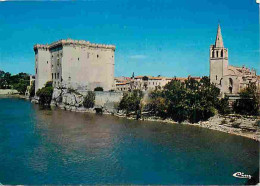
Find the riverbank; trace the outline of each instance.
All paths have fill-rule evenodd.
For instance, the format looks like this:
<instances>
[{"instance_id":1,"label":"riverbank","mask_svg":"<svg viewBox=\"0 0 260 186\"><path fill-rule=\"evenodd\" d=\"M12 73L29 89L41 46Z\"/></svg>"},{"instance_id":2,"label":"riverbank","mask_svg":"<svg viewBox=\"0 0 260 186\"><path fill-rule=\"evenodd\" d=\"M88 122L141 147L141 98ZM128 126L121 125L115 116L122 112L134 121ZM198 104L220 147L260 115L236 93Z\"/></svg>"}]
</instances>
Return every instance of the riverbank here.
<instances>
[{"instance_id":1,"label":"riverbank","mask_svg":"<svg viewBox=\"0 0 260 186\"><path fill-rule=\"evenodd\" d=\"M96 96L95 105L94 109L87 109L83 107L84 96L85 92L81 92L77 93L73 92L68 92L68 90L61 90L55 89L53 95L53 99L51 105L55 107L59 107L61 109L74 112L82 112L95 113L100 111L104 114L110 114L119 117L124 117L128 119L136 119L135 114L128 118L123 112L118 112L115 105L119 102L122 95L113 96L113 100L111 100L111 95L116 93L95 92ZM253 117L237 115L228 115L226 116L216 115L212 117L207 121L202 121L194 124L187 122L182 122L181 125L187 125L205 128L218 131L241 136L255 140L260 141L259 125L260 119L259 117ZM164 120L160 118L152 116L147 116L143 114L140 119L144 121L153 121L157 122L166 123L177 124L178 123L170 119L166 119Z\"/></svg>"},{"instance_id":2,"label":"riverbank","mask_svg":"<svg viewBox=\"0 0 260 186\"><path fill-rule=\"evenodd\" d=\"M29 100L29 98L27 96L18 94L0 94L0 98L14 98L25 99Z\"/></svg>"},{"instance_id":3,"label":"riverbank","mask_svg":"<svg viewBox=\"0 0 260 186\"><path fill-rule=\"evenodd\" d=\"M179 124L182 125L188 125L197 127L206 128L212 130L223 132L234 135L236 135L252 139L256 141L260 141L260 130L259 132L260 118L258 117L245 116L237 115L233 115L235 114L231 115L224 116L218 115L214 115L216 116L212 117L207 121L202 121L193 124L186 121ZM152 121L156 122L174 124L178 124L178 122L176 122L170 119L166 119L164 120L158 117L143 117L139 120L148 121ZM122 114L114 114L115 116L120 117L124 117L128 119L135 120L135 117L128 117Z\"/></svg>"},{"instance_id":4,"label":"riverbank","mask_svg":"<svg viewBox=\"0 0 260 186\"><path fill-rule=\"evenodd\" d=\"M206 128L212 130L218 131L234 135L236 135L252 139L256 141L260 141L260 130L259 132L260 119L259 117L235 115L226 115L228 116L214 115L216 116L212 117L207 121L201 121L197 123L190 123L186 121L179 124L182 125L188 125L197 127ZM56 105L59 109L75 112L97 113L94 109L86 109L83 107L70 107L67 105ZM178 124L180 123L174 121L170 119L162 119L158 117L143 117L143 116L139 119L142 121L150 121L164 123L174 124ZM136 116L128 117L124 114L116 112L110 112L105 110L102 114L108 114L132 120L136 120Z\"/></svg>"}]
</instances>

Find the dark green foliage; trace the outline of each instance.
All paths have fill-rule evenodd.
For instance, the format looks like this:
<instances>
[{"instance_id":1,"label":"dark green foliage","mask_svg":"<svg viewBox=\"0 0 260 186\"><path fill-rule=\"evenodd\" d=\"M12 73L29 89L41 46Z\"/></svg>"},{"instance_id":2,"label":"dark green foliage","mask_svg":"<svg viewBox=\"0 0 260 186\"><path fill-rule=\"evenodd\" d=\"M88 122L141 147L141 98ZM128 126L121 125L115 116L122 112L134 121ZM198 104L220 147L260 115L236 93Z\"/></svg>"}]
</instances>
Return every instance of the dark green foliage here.
<instances>
[{"instance_id":1,"label":"dark green foliage","mask_svg":"<svg viewBox=\"0 0 260 186\"><path fill-rule=\"evenodd\" d=\"M13 87L15 89L21 94L25 94L28 84L28 81L26 81L22 79L20 79L18 83L14 84Z\"/></svg>"},{"instance_id":2,"label":"dark green foliage","mask_svg":"<svg viewBox=\"0 0 260 186\"><path fill-rule=\"evenodd\" d=\"M89 91L84 99L83 104L85 108L93 108L95 104L95 93L91 91Z\"/></svg>"},{"instance_id":3,"label":"dark green foliage","mask_svg":"<svg viewBox=\"0 0 260 186\"><path fill-rule=\"evenodd\" d=\"M103 91L103 88L101 87L97 87L93 90L96 91Z\"/></svg>"},{"instance_id":4,"label":"dark green foliage","mask_svg":"<svg viewBox=\"0 0 260 186\"><path fill-rule=\"evenodd\" d=\"M39 104L43 106L49 106L51 102L52 99L53 87L42 87L44 88L40 89L36 92L36 94L39 98Z\"/></svg>"},{"instance_id":5,"label":"dark green foliage","mask_svg":"<svg viewBox=\"0 0 260 186\"><path fill-rule=\"evenodd\" d=\"M214 116L216 109L215 109L219 103L218 98L220 91L218 88L211 84L208 77L203 77L201 81L199 82L191 78L190 78L184 82L178 80L174 80L170 82L166 85L162 91L155 91L150 95L151 101L149 104L150 111L156 115L164 118L169 117L178 122L181 122L187 120L193 123L203 120L206 120L210 117Z\"/></svg>"},{"instance_id":6,"label":"dark green foliage","mask_svg":"<svg viewBox=\"0 0 260 186\"><path fill-rule=\"evenodd\" d=\"M28 74L24 73L20 73L16 75L12 75L8 72L0 71L0 89L15 89L21 94L25 94L27 87L28 85L29 87L30 76Z\"/></svg>"},{"instance_id":7,"label":"dark green foliage","mask_svg":"<svg viewBox=\"0 0 260 186\"><path fill-rule=\"evenodd\" d=\"M33 81L32 86L31 84L29 95L30 93L30 97L34 97L35 95L35 81Z\"/></svg>"},{"instance_id":8,"label":"dark green foliage","mask_svg":"<svg viewBox=\"0 0 260 186\"><path fill-rule=\"evenodd\" d=\"M161 91L154 91L149 95L151 99L151 101L145 106L145 110L149 111L152 115L161 117L162 118L166 118L167 116L167 107L166 100L161 93Z\"/></svg>"},{"instance_id":9,"label":"dark green foliage","mask_svg":"<svg viewBox=\"0 0 260 186\"><path fill-rule=\"evenodd\" d=\"M255 85L254 84L250 84L249 87L248 87L240 92L240 98L242 99L236 100L236 101L233 106L233 111L234 109L235 113L245 115L259 115L259 95L257 94L257 90Z\"/></svg>"},{"instance_id":10,"label":"dark green foliage","mask_svg":"<svg viewBox=\"0 0 260 186\"><path fill-rule=\"evenodd\" d=\"M216 107L219 113L219 114L224 115L229 114L231 113L231 109L229 105L228 98L226 97L221 99L220 99L217 105L217 107Z\"/></svg>"},{"instance_id":11,"label":"dark green foliage","mask_svg":"<svg viewBox=\"0 0 260 186\"><path fill-rule=\"evenodd\" d=\"M127 115L128 114L131 112L136 112L136 113L141 110L141 105L140 105L143 95L142 91L138 90L134 90L133 92L125 93L124 94L122 99L119 104L119 109L121 110L125 110Z\"/></svg>"},{"instance_id":12,"label":"dark green foliage","mask_svg":"<svg viewBox=\"0 0 260 186\"><path fill-rule=\"evenodd\" d=\"M52 81L48 81L47 83L46 81L45 87L53 87L53 82Z\"/></svg>"}]
</instances>

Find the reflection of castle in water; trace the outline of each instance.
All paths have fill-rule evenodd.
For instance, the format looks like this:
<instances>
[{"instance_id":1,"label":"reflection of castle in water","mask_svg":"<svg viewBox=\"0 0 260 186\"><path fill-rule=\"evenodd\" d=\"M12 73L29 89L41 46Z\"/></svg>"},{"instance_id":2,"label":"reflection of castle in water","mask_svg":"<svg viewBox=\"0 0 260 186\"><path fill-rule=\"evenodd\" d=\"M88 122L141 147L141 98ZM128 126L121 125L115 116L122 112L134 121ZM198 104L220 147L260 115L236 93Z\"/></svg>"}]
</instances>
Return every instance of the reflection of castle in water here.
<instances>
[{"instance_id":1,"label":"reflection of castle in water","mask_svg":"<svg viewBox=\"0 0 260 186\"><path fill-rule=\"evenodd\" d=\"M116 127L105 127L104 125L100 125L100 123L104 123L104 120L109 121L113 123L116 118L109 116L105 116L99 117L93 114L72 112L69 113L59 109L51 110L40 110L39 108L35 108L37 119L37 129L45 139L55 145L61 146L65 149L69 149L71 150L62 153L70 153L76 150L82 150L86 152L90 157L94 156L98 153L102 153L104 151L112 151L114 145L117 141L116 136L110 135L115 133ZM36 104L35 107L39 107Z\"/></svg>"}]
</instances>

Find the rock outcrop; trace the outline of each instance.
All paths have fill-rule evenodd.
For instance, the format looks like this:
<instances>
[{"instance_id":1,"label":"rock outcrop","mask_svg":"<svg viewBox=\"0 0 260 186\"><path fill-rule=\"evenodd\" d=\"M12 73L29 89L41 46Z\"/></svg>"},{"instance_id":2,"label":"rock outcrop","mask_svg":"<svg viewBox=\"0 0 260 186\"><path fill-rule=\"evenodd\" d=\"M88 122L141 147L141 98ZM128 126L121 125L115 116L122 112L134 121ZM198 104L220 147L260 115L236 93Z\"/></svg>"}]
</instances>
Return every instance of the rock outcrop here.
<instances>
[{"instance_id":1,"label":"rock outcrop","mask_svg":"<svg viewBox=\"0 0 260 186\"><path fill-rule=\"evenodd\" d=\"M116 107L122 98L123 94L124 93L112 92L105 92L101 91L99 92L95 92L95 104L93 108L89 109L84 108L83 104L84 100L84 98L87 94L88 91L82 90L76 90L64 88L57 89L59 88L54 88L52 100L51 104L52 106L56 106L62 109L71 111L82 112L96 112L96 110L100 110L104 113L114 113L117 111Z\"/></svg>"}]
</instances>

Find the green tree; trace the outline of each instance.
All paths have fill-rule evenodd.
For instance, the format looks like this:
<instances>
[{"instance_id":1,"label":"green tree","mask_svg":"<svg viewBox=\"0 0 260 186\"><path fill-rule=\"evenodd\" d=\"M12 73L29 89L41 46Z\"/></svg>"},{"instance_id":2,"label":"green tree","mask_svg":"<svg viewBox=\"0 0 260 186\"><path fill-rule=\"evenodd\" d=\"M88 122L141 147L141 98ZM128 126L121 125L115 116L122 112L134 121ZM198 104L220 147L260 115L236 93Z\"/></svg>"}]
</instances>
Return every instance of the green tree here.
<instances>
[{"instance_id":1,"label":"green tree","mask_svg":"<svg viewBox=\"0 0 260 186\"><path fill-rule=\"evenodd\" d=\"M19 82L14 84L13 87L15 89L21 94L25 94L25 93L27 89L28 83L29 82L23 79L20 79Z\"/></svg>"},{"instance_id":2,"label":"green tree","mask_svg":"<svg viewBox=\"0 0 260 186\"><path fill-rule=\"evenodd\" d=\"M217 109L219 113L219 114L224 115L229 114L231 113L231 109L229 105L228 98L226 97L221 99L220 98L218 105L217 104Z\"/></svg>"},{"instance_id":3,"label":"green tree","mask_svg":"<svg viewBox=\"0 0 260 186\"><path fill-rule=\"evenodd\" d=\"M45 106L49 106L51 102L52 98L53 88L51 87L43 87L43 88L38 90L36 93L36 94L39 98L39 104Z\"/></svg>"},{"instance_id":4,"label":"green tree","mask_svg":"<svg viewBox=\"0 0 260 186\"><path fill-rule=\"evenodd\" d=\"M163 118L170 117L175 121L180 122L188 120L192 123L207 119L215 114L217 105L219 104L218 97L220 90L211 83L208 77L203 77L200 82L190 78L184 82L175 79L167 84L162 91L154 91L150 96L151 100L150 104L148 108L150 107L150 111Z\"/></svg>"},{"instance_id":5,"label":"green tree","mask_svg":"<svg viewBox=\"0 0 260 186\"><path fill-rule=\"evenodd\" d=\"M52 85L52 82L48 82L44 85L46 86L42 88L37 91L36 94L39 98L39 104L43 106L50 106L50 105L52 98L53 91L53 87L49 85Z\"/></svg>"},{"instance_id":6,"label":"green tree","mask_svg":"<svg viewBox=\"0 0 260 186\"><path fill-rule=\"evenodd\" d=\"M156 91L151 92L149 96L150 98L150 102L146 105L145 110L149 111L152 115L158 116L162 118L166 118L167 116L167 112L168 106L166 100L163 96L161 91L156 90Z\"/></svg>"},{"instance_id":7,"label":"green tree","mask_svg":"<svg viewBox=\"0 0 260 186\"><path fill-rule=\"evenodd\" d=\"M255 84L250 84L248 87L240 92L240 99L235 101L235 102L233 105L233 109L236 113L244 115L259 115L259 96L257 92L257 89Z\"/></svg>"},{"instance_id":8,"label":"green tree","mask_svg":"<svg viewBox=\"0 0 260 186\"><path fill-rule=\"evenodd\" d=\"M130 112L134 112L139 115L141 114L141 100L143 96L143 94L141 90L135 90L132 92L124 93L123 97L119 104L119 108L120 110L124 110L128 115Z\"/></svg>"},{"instance_id":9,"label":"green tree","mask_svg":"<svg viewBox=\"0 0 260 186\"><path fill-rule=\"evenodd\" d=\"M93 108L95 104L95 93L91 91L89 91L84 99L83 104L84 107L87 108Z\"/></svg>"}]
</instances>

